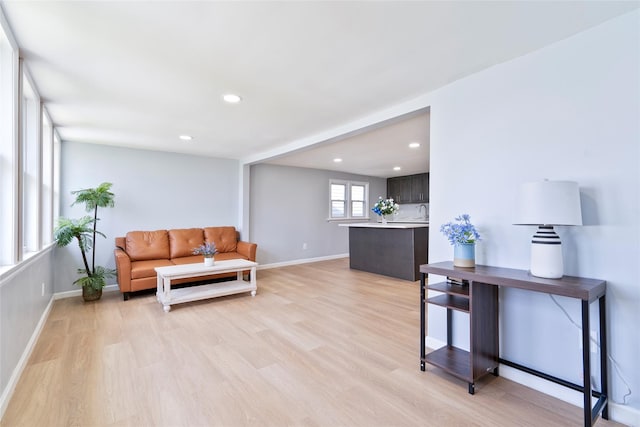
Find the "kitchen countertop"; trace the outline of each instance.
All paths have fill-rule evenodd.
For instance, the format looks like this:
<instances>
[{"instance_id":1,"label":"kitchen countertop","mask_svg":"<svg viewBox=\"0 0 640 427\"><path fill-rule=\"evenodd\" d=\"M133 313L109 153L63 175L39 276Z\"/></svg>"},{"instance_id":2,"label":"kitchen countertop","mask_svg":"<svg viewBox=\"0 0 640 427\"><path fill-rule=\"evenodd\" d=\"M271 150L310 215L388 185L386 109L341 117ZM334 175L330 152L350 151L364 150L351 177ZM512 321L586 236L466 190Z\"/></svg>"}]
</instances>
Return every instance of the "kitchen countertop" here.
<instances>
[{"instance_id":1,"label":"kitchen countertop","mask_svg":"<svg viewBox=\"0 0 640 427\"><path fill-rule=\"evenodd\" d=\"M429 222L416 222L412 223L396 222L387 222L386 224L375 222L364 222L362 223L347 223L339 224L339 226L346 227L352 227L375 228L388 228L403 229L418 228L429 227Z\"/></svg>"}]
</instances>

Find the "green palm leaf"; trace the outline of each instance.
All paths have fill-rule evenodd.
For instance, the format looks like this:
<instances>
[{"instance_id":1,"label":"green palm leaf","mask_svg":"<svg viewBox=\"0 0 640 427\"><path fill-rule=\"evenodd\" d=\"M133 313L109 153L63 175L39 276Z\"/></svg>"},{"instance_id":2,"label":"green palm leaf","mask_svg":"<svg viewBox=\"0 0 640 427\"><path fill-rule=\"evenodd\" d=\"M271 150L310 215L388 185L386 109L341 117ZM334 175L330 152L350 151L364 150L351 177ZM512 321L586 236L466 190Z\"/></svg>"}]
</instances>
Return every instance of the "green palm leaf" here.
<instances>
[{"instance_id":1,"label":"green palm leaf","mask_svg":"<svg viewBox=\"0 0 640 427\"><path fill-rule=\"evenodd\" d=\"M87 251L93 248L93 234L94 230L92 226L96 221L88 215L76 220L60 217L54 231L54 238L58 246L63 247L68 245L76 238L81 253L87 276L91 274L86 255Z\"/></svg>"},{"instance_id":2,"label":"green palm leaf","mask_svg":"<svg viewBox=\"0 0 640 427\"><path fill-rule=\"evenodd\" d=\"M114 207L114 199L115 195L110 191L112 183L105 182L94 188L72 191L71 194L76 195L76 199L72 205L83 203L87 212L90 212L94 210L98 207Z\"/></svg>"},{"instance_id":3,"label":"green palm leaf","mask_svg":"<svg viewBox=\"0 0 640 427\"><path fill-rule=\"evenodd\" d=\"M63 247L69 245L74 238L79 238L81 246L85 249L91 248L91 235L93 231L92 225L94 221L92 217L88 216L85 216L79 219L71 219L60 217L54 232L54 238L58 246Z\"/></svg>"}]
</instances>

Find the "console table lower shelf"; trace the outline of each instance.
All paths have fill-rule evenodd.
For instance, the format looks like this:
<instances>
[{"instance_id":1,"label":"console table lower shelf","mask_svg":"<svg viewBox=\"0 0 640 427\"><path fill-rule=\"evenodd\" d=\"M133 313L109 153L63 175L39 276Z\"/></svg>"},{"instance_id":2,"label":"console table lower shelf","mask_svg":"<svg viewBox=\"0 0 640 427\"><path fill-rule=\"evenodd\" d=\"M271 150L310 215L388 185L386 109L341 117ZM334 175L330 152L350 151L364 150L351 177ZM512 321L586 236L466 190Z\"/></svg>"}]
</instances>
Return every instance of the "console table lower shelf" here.
<instances>
[{"instance_id":1,"label":"console table lower shelf","mask_svg":"<svg viewBox=\"0 0 640 427\"><path fill-rule=\"evenodd\" d=\"M451 375L456 377L468 383L468 391L471 395L475 393L475 381L489 372L496 377L498 374L498 366L492 369L483 373L477 377L473 377L473 372L471 366L471 355L468 351L452 346L446 346L426 354L422 361L422 371L426 369L423 363L428 363L442 369Z\"/></svg>"},{"instance_id":2,"label":"console table lower shelf","mask_svg":"<svg viewBox=\"0 0 640 427\"><path fill-rule=\"evenodd\" d=\"M498 295L496 286L479 283L460 285L447 282L441 282L427 286L426 288L443 294L427 299L423 297L423 304L428 303L446 308L447 334L447 345L428 354L423 355L421 359L421 370L425 370L424 364L428 363L438 367L468 383L468 390L470 394L475 394L475 381L488 374L498 375ZM467 313L469 320L470 341L470 352L452 345L452 331L453 311Z\"/></svg>"},{"instance_id":3,"label":"console table lower shelf","mask_svg":"<svg viewBox=\"0 0 640 427\"><path fill-rule=\"evenodd\" d=\"M235 294L249 292L254 297L257 291L256 274L257 263L250 261L239 259L218 261L212 266L206 266L202 263L159 267L155 268L157 275L157 299L163 306L165 312L171 311L171 305ZM183 278L192 278L230 272L235 272L237 276L236 280L204 284L177 289L171 289L171 281ZM243 272L250 270L250 281L243 280Z\"/></svg>"}]
</instances>

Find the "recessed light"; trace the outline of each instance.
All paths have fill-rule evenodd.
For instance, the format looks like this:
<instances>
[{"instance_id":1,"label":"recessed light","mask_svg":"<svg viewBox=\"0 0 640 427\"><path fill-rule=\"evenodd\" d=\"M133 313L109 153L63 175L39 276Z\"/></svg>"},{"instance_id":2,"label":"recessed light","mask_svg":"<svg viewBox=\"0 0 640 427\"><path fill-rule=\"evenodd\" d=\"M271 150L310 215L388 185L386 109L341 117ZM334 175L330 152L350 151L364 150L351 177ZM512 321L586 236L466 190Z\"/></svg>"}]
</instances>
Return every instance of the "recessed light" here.
<instances>
[{"instance_id":1,"label":"recessed light","mask_svg":"<svg viewBox=\"0 0 640 427\"><path fill-rule=\"evenodd\" d=\"M401 167L397 166L393 167L393 170L396 171L400 171L401 169Z\"/></svg>"},{"instance_id":2,"label":"recessed light","mask_svg":"<svg viewBox=\"0 0 640 427\"><path fill-rule=\"evenodd\" d=\"M226 94L222 96L224 100L225 101L229 103L237 103L241 102L242 98L238 95L234 94Z\"/></svg>"},{"instance_id":3,"label":"recessed light","mask_svg":"<svg viewBox=\"0 0 640 427\"><path fill-rule=\"evenodd\" d=\"M420 147L420 143L416 142L413 142L409 144L409 147L412 148L416 148Z\"/></svg>"},{"instance_id":4,"label":"recessed light","mask_svg":"<svg viewBox=\"0 0 640 427\"><path fill-rule=\"evenodd\" d=\"M333 162L338 163L342 162L344 160L340 158L335 158L334 157Z\"/></svg>"},{"instance_id":5,"label":"recessed light","mask_svg":"<svg viewBox=\"0 0 640 427\"><path fill-rule=\"evenodd\" d=\"M186 135L180 135L179 138L181 140L186 141L190 141L194 138L192 136Z\"/></svg>"}]
</instances>

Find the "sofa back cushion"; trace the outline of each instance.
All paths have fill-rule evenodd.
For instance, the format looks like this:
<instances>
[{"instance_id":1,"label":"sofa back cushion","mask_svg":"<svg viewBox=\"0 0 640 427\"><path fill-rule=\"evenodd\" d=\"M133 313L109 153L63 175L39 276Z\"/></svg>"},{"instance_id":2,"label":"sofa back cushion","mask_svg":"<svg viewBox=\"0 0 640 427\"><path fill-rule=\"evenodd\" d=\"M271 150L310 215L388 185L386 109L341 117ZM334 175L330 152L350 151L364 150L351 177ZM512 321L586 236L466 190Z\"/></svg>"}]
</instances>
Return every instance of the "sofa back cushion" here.
<instances>
[{"instance_id":1,"label":"sofa back cushion","mask_svg":"<svg viewBox=\"0 0 640 427\"><path fill-rule=\"evenodd\" d=\"M176 258L189 256L193 256L193 249L204 244L204 239L203 230L200 228L191 228L189 229L172 229L168 231L170 248L170 255L171 259Z\"/></svg>"},{"instance_id":2,"label":"sofa back cushion","mask_svg":"<svg viewBox=\"0 0 640 427\"><path fill-rule=\"evenodd\" d=\"M159 259L170 259L169 240L167 230L158 230L156 231L131 231L126 234L126 251L132 261Z\"/></svg>"},{"instance_id":3,"label":"sofa back cushion","mask_svg":"<svg viewBox=\"0 0 640 427\"><path fill-rule=\"evenodd\" d=\"M237 248L237 233L235 227L231 226L225 226L223 227L210 227L204 228L204 236L205 242L214 242L219 253L230 252L236 252Z\"/></svg>"}]
</instances>

